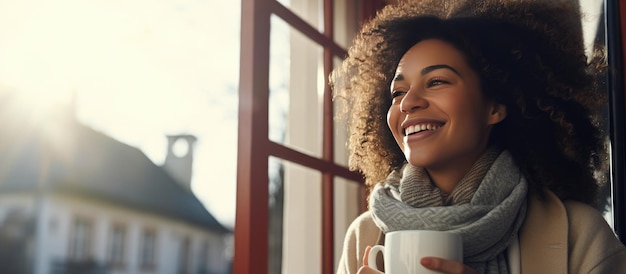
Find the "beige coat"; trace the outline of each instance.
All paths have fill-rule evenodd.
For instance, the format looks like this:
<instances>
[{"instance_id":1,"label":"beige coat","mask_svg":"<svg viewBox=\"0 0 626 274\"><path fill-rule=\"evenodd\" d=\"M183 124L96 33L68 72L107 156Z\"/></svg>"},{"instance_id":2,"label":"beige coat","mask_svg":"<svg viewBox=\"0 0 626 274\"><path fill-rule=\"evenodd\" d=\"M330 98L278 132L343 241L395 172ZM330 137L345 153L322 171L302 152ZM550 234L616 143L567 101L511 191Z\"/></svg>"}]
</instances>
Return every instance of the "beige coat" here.
<instances>
[{"instance_id":1,"label":"beige coat","mask_svg":"<svg viewBox=\"0 0 626 274\"><path fill-rule=\"evenodd\" d=\"M626 273L626 248L621 243L598 211L583 203L570 201L562 203L552 192L547 192L544 199L533 196L529 200L527 215L520 232L519 236L521 259L521 270L522 274L589 273ZM338 267L337 274L354 274L362 264L365 247L378 244L381 240L381 232L373 221L369 212L365 212L356 219L348 229L344 244L343 252Z\"/></svg>"}]
</instances>

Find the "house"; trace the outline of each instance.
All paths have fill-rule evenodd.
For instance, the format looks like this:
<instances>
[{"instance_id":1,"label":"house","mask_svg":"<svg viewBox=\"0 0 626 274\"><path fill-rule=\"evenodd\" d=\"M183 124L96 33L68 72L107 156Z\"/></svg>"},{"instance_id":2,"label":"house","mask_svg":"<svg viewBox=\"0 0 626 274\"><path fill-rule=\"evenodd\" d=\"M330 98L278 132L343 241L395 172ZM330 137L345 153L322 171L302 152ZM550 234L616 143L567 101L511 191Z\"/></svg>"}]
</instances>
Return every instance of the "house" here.
<instances>
[{"instance_id":1,"label":"house","mask_svg":"<svg viewBox=\"0 0 626 274\"><path fill-rule=\"evenodd\" d=\"M63 114L37 119L20 113L19 108L11 104L12 100L6 96L0 102L0 211L0 273L30 273L43 274L72 273L150 274L199 273L230 273L230 259L227 253L232 232L219 223L189 189L190 168L194 137L187 135L170 137L168 148L171 152L173 143L181 140L189 142L188 155L168 156L166 163L175 166L166 168L157 166L139 150L122 143L75 121L72 115Z\"/></svg>"}]
</instances>

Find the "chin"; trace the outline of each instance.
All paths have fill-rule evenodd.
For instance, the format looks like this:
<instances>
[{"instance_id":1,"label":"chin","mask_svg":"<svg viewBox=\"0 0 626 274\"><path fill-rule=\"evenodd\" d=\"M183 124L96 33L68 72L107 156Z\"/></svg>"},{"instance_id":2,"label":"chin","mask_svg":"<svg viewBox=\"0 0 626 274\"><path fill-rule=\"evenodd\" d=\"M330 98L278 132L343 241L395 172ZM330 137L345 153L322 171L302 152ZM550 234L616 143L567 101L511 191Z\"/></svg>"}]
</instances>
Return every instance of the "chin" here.
<instances>
[{"instance_id":1,"label":"chin","mask_svg":"<svg viewBox=\"0 0 626 274\"><path fill-rule=\"evenodd\" d=\"M432 159L430 159L426 157L423 156L425 155L416 155L406 154L405 152L405 157L407 160L407 162L413 166L420 167L426 167L430 165L431 162L432 164Z\"/></svg>"},{"instance_id":2,"label":"chin","mask_svg":"<svg viewBox=\"0 0 626 274\"><path fill-rule=\"evenodd\" d=\"M409 160L408 163L413 166L418 167L425 168L430 165L428 164L423 161L413 161Z\"/></svg>"}]
</instances>

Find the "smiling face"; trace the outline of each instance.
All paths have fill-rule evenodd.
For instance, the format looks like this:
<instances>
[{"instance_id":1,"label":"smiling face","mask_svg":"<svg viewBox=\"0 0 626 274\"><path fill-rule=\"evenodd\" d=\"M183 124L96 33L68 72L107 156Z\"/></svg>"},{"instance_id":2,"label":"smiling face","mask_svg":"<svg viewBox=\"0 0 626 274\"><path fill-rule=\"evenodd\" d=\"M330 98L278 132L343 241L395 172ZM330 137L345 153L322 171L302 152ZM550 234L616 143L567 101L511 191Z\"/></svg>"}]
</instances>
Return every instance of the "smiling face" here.
<instances>
[{"instance_id":1,"label":"smiling face","mask_svg":"<svg viewBox=\"0 0 626 274\"><path fill-rule=\"evenodd\" d=\"M485 99L481 91L479 77L466 61L462 53L448 43L441 40L430 39L421 41L408 50L401 59L397 67L395 77L391 85L392 104L388 112L387 122L396 141L404 153L407 160L412 165L425 168L430 172L436 171L447 172L451 170L458 170L465 174L478 157L486 148L492 126L506 117L506 108Z\"/></svg>"}]
</instances>

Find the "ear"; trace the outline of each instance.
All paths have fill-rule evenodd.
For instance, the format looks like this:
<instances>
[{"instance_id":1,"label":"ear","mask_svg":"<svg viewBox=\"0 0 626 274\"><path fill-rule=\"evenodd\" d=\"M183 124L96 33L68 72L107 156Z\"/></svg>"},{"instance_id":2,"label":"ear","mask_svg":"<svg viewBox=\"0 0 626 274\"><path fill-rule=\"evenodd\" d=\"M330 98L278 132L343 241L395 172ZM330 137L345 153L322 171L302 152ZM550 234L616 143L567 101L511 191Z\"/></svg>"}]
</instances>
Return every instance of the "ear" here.
<instances>
[{"instance_id":1,"label":"ear","mask_svg":"<svg viewBox=\"0 0 626 274\"><path fill-rule=\"evenodd\" d=\"M493 103L490 108L488 116L488 125L494 125L500 122L506 118L507 114L507 109L505 105L501 104Z\"/></svg>"}]
</instances>

